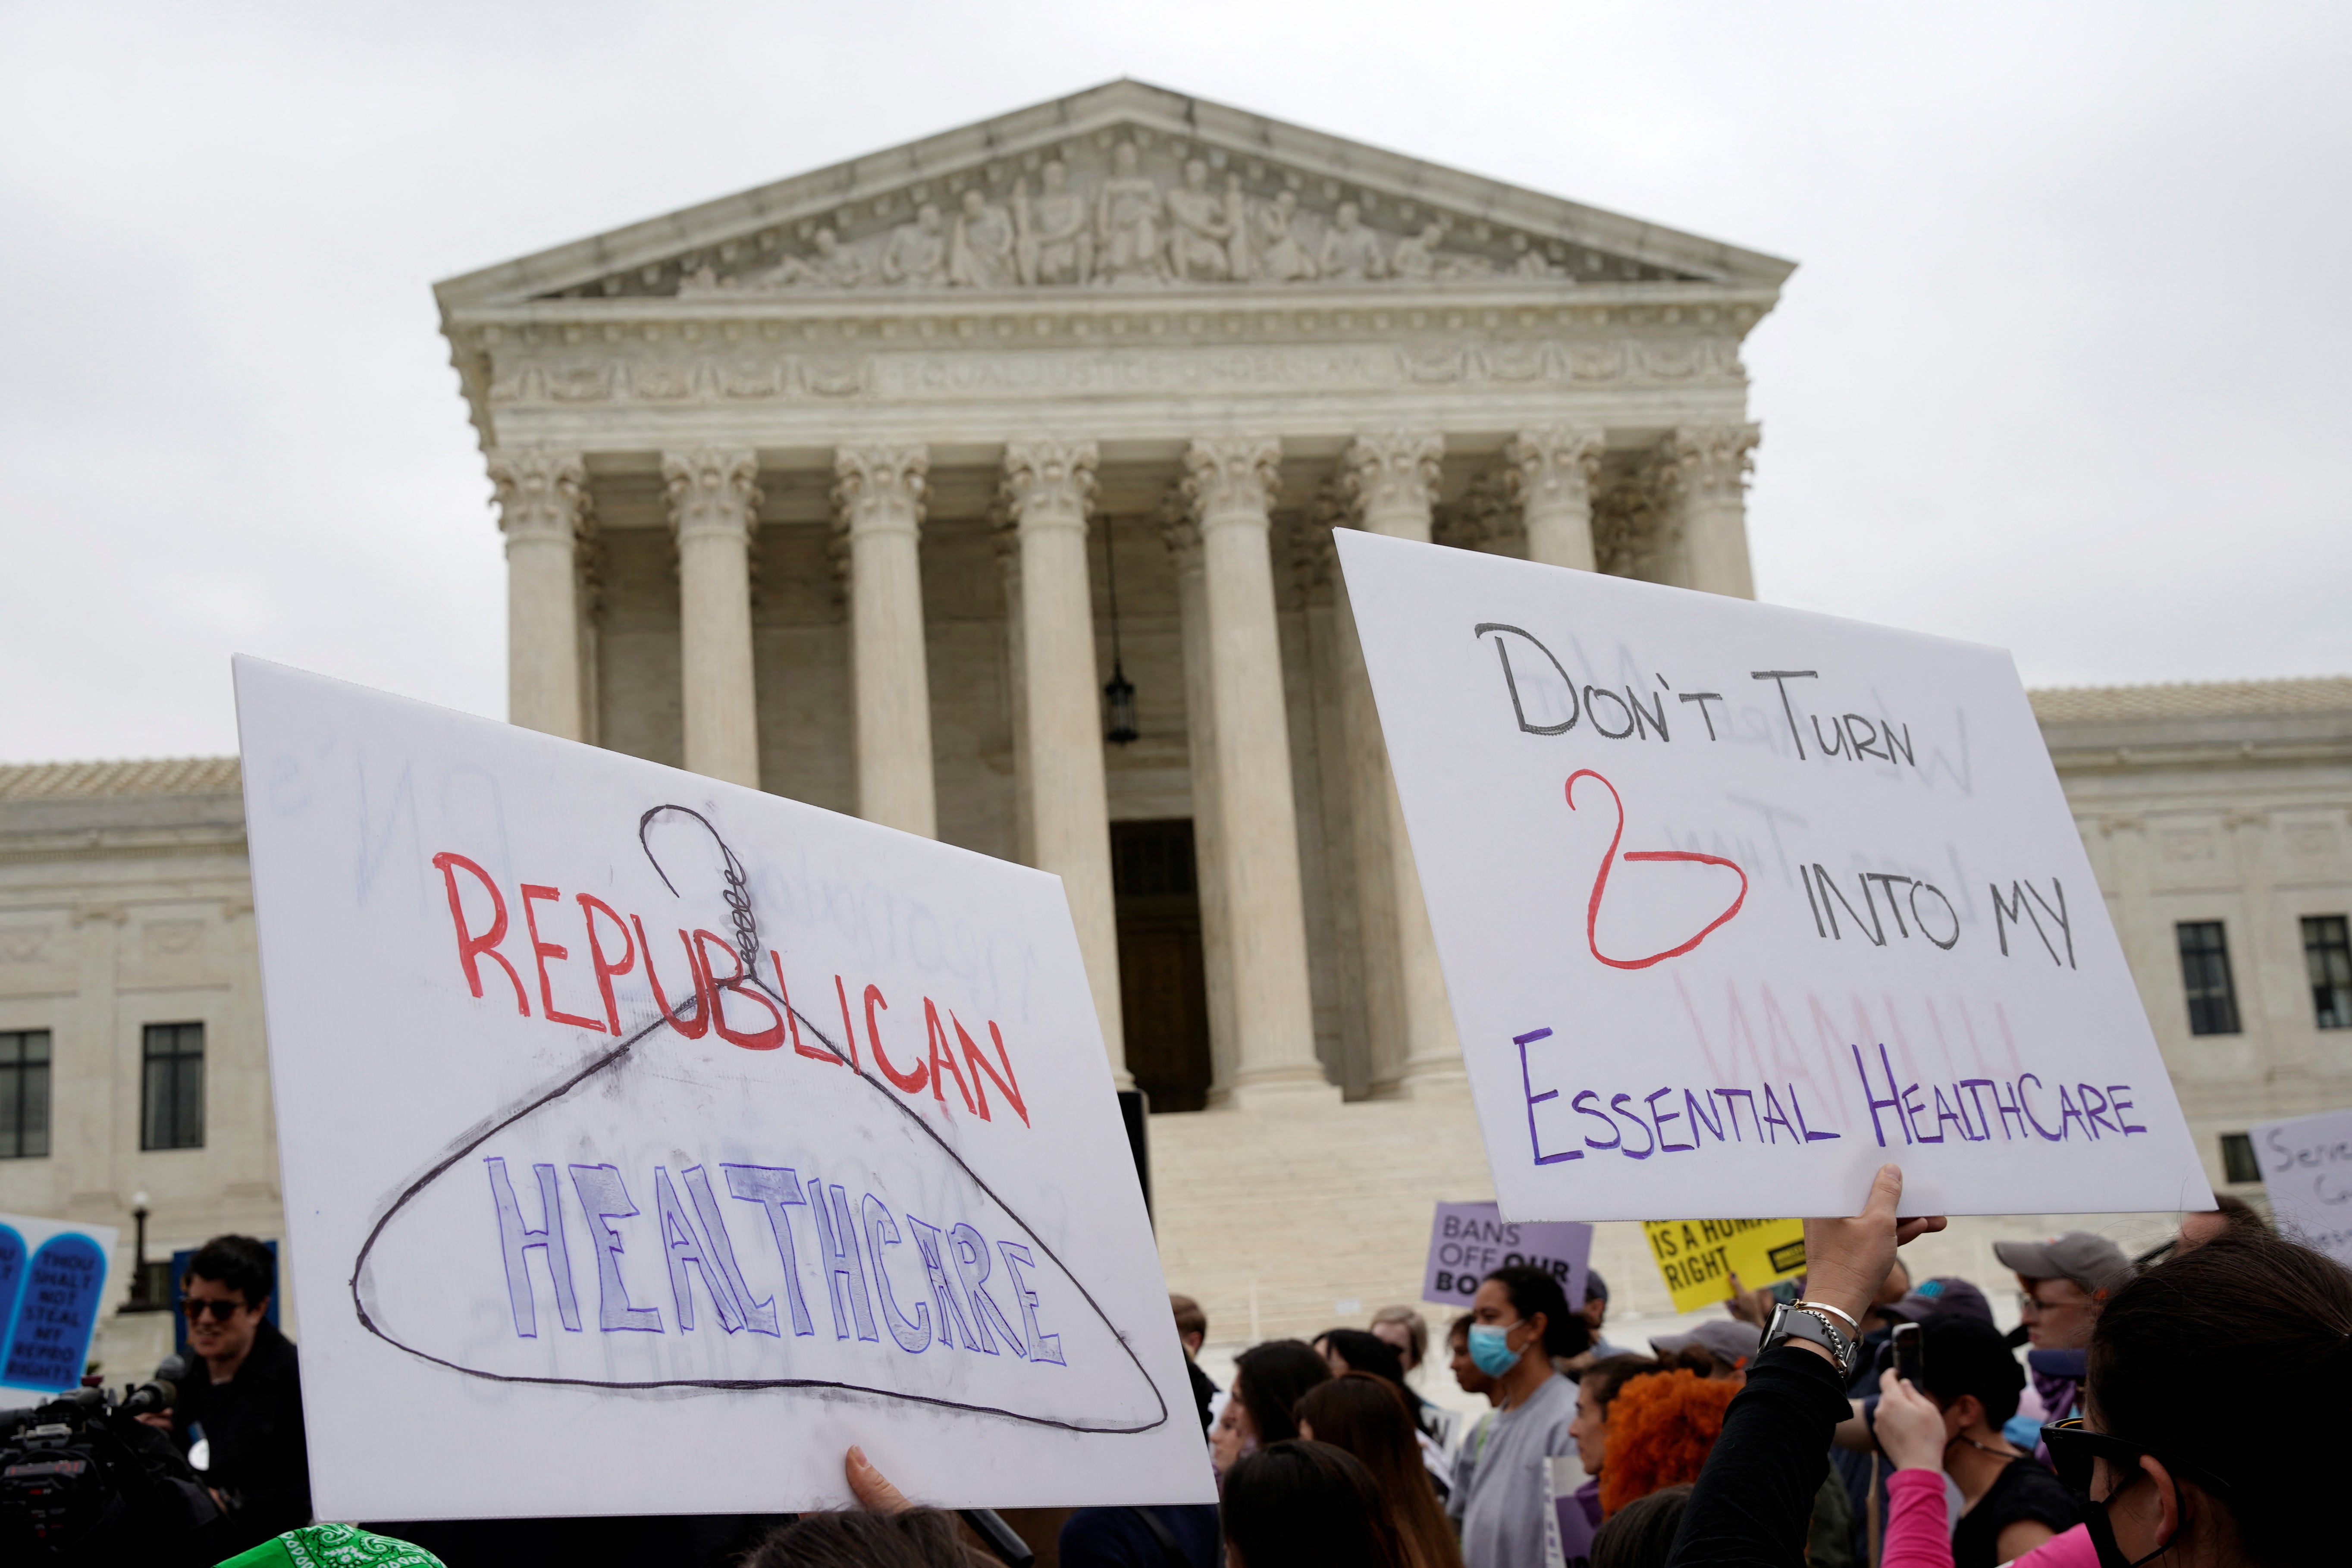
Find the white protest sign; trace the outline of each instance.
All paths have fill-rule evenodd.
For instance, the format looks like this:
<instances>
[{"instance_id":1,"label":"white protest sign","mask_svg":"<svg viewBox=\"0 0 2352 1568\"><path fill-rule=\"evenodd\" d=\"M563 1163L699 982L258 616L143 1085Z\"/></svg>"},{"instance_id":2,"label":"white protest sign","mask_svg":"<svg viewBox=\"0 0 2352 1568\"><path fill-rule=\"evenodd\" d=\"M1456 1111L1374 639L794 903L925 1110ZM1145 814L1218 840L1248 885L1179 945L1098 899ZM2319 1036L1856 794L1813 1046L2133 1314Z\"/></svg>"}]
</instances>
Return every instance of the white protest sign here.
<instances>
[{"instance_id":1,"label":"white protest sign","mask_svg":"<svg viewBox=\"0 0 2352 1568\"><path fill-rule=\"evenodd\" d=\"M247 820L314 1492L320 1517L339 1519L782 1511L845 1504L842 1455L855 1442L912 1497L950 1506L1213 1501L1203 1444L1066 900L1054 877L750 790L244 658L236 677Z\"/></svg>"},{"instance_id":2,"label":"white protest sign","mask_svg":"<svg viewBox=\"0 0 2352 1568\"><path fill-rule=\"evenodd\" d=\"M2283 1233L2352 1268L2352 1108L2254 1126L2250 1132L2275 1221Z\"/></svg>"},{"instance_id":3,"label":"white protest sign","mask_svg":"<svg viewBox=\"0 0 2352 1568\"><path fill-rule=\"evenodd\" d=\"M1504 1215L1521 1219L1627 1219L1693 1214L1740 1218L1854 1212L1880 1163L1904 1164L1906 1213L2157 1211L2210 1205L2210 1191L2023 690L2004 652L1733 599L1343 531L1338 544Z\"/></svg>"},{"instance_id":4,"label":"white protest sign","mask_svg":"<svg viewBox=\"0 0 2352 1568\"><path fill-rule=\"evenodd\" d=\"M80 1384L94 1329L106 1306L110 1258L118 1235L116 1227L0 1213L0 1410L37 1405Z\"/></svg>"}]
</instances>

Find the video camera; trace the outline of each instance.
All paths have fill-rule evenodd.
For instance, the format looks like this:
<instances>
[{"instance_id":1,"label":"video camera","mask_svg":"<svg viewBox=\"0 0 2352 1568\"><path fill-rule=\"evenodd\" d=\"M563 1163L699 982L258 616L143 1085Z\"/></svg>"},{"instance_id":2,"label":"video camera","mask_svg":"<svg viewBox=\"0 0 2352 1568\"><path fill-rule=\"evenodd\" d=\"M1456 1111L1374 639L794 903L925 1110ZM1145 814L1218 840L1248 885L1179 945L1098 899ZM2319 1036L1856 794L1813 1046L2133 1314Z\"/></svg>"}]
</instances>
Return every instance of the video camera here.
<instances>
[{"instance_id":1,"label":"video camera","mask_svg":"<svg viewBox=\"0 0 2352 1568\"><path fill-rule=\"evenodd\" d=\"M154 1380L126 1387L119 1399L102 1388L84 1388L30 1409L0 1414L0 1562L13 1563L105 1564L133 1562L165 1568L214 1563L218 1555L210 1549L221 1511L169 1436L137 1419L170 1410L186 1367L176 1355L159 1366Z\"/></svg>"}]
</instances>

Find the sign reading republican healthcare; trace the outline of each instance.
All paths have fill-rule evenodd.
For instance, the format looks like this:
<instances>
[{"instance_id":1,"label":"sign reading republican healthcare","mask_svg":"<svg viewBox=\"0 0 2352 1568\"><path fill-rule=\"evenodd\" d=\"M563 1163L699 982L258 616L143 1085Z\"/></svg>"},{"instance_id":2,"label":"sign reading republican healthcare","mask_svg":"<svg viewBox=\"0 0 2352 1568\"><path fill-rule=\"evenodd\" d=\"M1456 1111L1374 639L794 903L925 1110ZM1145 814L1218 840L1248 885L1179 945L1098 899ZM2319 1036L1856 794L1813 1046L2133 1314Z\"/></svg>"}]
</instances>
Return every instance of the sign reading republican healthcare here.
<instances>
[{"instance_id":1,"label":"sign reading republican healthcare","mask_svg":"<svg viewBox=\"0 0 2352 1568\"><path fill-rule=\"evenodd\" d=\"M1422 1300L1466 1310L1485 1275L1506 1267L1535 1267L1558 1278L1572 1309L1581 1306L1592 1235L1591 1226L1575 1222L1516 1223L1503 1220L1495 1202L1440 1203L1435 1205Z\"/></svg>"},{"instance_id":2,"label":"sign reading republican healthcare","mask_svg":"<svg viewBox=\"0 0 2352 1568\"><path fill-rule=\"evenodd\" d=\"M2013 664L2001 651L1713 595L1342 530L1339 553L1503 1211L1515 1218L1628 1219L1678 1213L1743 1218L1854 1212L1882 1162L1904 1164L1906 1213L2154 1211L2206 1205L2210 1194Z\"/></svg>"},{"instance_id":3,"label":"sign reading republican healthcare","mask_svg":"<svg viewBox=\"0 0 2352 1568\"><path fill-rule=\"evenodd\" d=\"M757 792L245 658L236 680L250 851L316 1508L326 1519L786 1511L845 1504L843 1452L854 1442L912 1496L948 1506L1213 1501L1214 1493L1067 903L1055 877Z\"/></svg>"},{"instance_id":4,"label":"sign reading republican healthcare","mask_svg":"<svg viewBox=\"0 0 2352 1568\"><path fill-rule=\"evenodd\" d=\"M2249 1131L2275 1220L2282 1232L2352 1268L2352 1108L2257 1125Z\"/></svg>"},{"instance_id":5,"label":"sign reading republican healthcare","mask_svg":"<svg viewBox=\"0 0 2352 1568\"><path fill-rule=\"evenodd\" d=\"M110 1262L118 1235L116 1228L0 1213L0 1410L38 1405L80 1385L95 1326L105 1307Z\"/></svg>"}]
</instances>

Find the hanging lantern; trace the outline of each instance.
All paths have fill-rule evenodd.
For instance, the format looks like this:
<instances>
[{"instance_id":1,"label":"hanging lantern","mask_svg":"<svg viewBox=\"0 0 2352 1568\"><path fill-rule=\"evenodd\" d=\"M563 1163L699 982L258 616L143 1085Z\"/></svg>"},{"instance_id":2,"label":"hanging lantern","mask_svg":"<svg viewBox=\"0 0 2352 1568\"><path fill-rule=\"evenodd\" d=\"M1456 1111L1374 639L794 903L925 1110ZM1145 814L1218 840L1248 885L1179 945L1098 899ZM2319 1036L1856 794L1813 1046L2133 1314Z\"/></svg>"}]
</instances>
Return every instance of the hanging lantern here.
<instances>
[{"instance_id":1,"label":"hanging lantern","mask_svg":"<svg viewBox=\"0 0 2352 1568\"><path fill-rule=\"evenodd\" d=\"M1104 687L1106 742L1118 745L1129 744L1140 737L1136 719L1135 687L1125 678L1119 643L1119 617L1116 584L1116 568L1113 528L1107 521L1104 528L1109 605L1114 655L1114 676Z\"/></svg>"}]
</instances>

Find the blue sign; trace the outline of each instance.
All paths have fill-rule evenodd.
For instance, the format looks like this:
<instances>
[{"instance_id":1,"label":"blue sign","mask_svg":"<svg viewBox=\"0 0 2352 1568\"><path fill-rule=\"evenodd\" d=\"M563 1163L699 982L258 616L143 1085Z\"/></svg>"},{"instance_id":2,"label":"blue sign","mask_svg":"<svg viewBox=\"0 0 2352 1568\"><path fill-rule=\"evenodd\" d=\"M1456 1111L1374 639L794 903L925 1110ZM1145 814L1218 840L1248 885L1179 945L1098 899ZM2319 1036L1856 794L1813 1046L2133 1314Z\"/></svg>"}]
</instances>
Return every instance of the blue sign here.
<instances>
[{"instance_id":1,"label":"blue sign","mask_svg":"<svg viewBox=\"0 0 2352 1568\"><path fill-rule=\"evenodd\" d=\"M0 1224L0 1349L6 1345L26 1258L26 1249L21 1234L12 1227Z\"/></svg>"},{"instance_id":2,"label":"blue sign","mask_svg":"<svg viewBox=\"0 0 2352 1568\"><path fill-rule=\"evenodd\" d=\"M79 1385L90 1340L100 1313L107 1265L105 1252L93 1239L75 1232L53 1236L34 1254L25 1276L4 1363L0 1364L0 1384L45 1391L61 1391Z\"/></svg>"}]
</instances>

